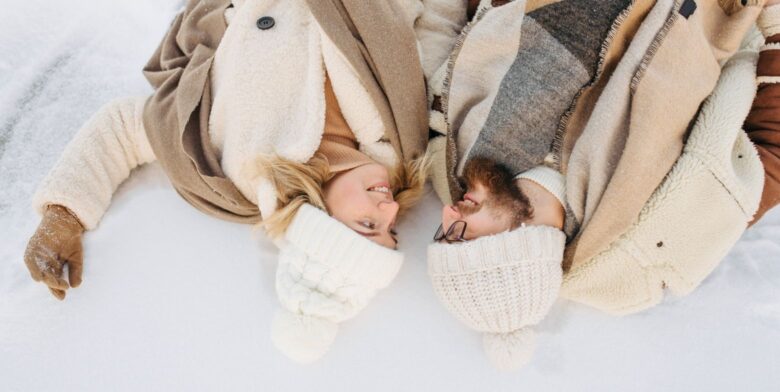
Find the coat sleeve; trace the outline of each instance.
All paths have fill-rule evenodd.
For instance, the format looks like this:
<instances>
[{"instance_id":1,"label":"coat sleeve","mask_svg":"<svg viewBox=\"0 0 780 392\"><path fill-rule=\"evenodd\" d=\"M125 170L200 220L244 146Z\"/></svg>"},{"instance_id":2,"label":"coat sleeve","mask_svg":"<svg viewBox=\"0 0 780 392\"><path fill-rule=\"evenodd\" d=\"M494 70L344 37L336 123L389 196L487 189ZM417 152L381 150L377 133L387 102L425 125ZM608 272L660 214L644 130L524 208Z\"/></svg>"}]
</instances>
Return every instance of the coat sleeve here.
<instances>
[{"instance_id":1,"label":"coat sleeve","mask_svg":"<svg viewBox=\"0 0 780 392\"><path fill-rule=\"evenodd\" d=\"M60 159L39 187L33 199L33 207L42 215L48 205L61 205L73 212L86 229L93 229L97 225L110 203L113 194L121 183L128 177L132 169L142 164L154 161L155 157L146 135L142 119L146 97L121 99L111 102L100 109L76 134L66 147Z\"/></svg>"},{"instance_id":2,"label":"coat sleeve","mask_svg":"<svg viewBox=\"0 0 780 392\"><path fill-rule=\"evenodd\" d=\"M423 69L426 78L430 80L434 74L447 59L457 38L466 22L466 2L462 0L421 0L422 8L421 13L413 25L419 43L419 47Z\"/></svg>"},{"instance_id":3,"label":"coat sleeve","mask_svg":"<svg viewBox=\"0 0 780 392\"><path fill-rule=\"evenodd\" d=\"M756 222L770 209L780 203L780 5L775 5L764 10L758 21L758 25L766 39L765 45L761 49L757 71L759 87L753 105L744 125L745 130L756 147L765 170L765 183L759 208L755 215L751 225Z\"/></svg>"}]
</instances>

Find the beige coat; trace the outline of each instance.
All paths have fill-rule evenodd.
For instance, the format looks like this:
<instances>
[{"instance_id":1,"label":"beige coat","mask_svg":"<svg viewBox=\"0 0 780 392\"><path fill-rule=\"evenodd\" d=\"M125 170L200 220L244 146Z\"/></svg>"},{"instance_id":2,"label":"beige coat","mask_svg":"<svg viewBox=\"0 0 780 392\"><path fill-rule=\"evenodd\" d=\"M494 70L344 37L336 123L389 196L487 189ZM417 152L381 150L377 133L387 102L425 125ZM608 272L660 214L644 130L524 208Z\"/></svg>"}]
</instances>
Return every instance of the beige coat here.
<instances>
[{"instance_id":1,"label":"beige coat","mask_svg":"<svg viewBox=\"0 0 780 392\"><path fill-rule=\"evenodd\" d=\"M247 155L274 154L298 162L307 162L320 145L325 119L324 85L326 68L345 117L365 153L391 168L404 159L412 159L423 153L426 140L424 83L414 33L399 5L393 2L377 3L349 0L329 2L296 0L281 2L250 0L232 3L228 0L193 0L178 18L144 71L156 91L146 105L144 123L153 150L179 193L192 204L207 213L228 219L253 222L276 209L275 192L268 181L241 177ZM223 15L227 9L230 23L227 28ZM250 141L239 134L252 132ZM223 149L213 149L209 138ZM220 70L215 76L210 71L213 66ZM259 24L264 20L269 24L264 28Z\"/></svg>"},{"instance_id":2,"label":"beige coat","mask_svg":"<svg viewBox=\"0 0 780 392\"><path fill-rule=\"evenodd\" d=\"M271 211L276 203L274 192L260 179L249 177L244 169L259 154L275 153L292 160L307 161L317 149L325 125L324 75L327 70L340 106L363 151L378 161L392 166L400 159L412 159L424 151L427 134L423 76L417 49L454 33L449 24L432 22L459 18L439 2L426 1L415 7L408 6L418 0L401 0L378 3L348 0L342 2L243 0L193 0L176 20L147 67L147 76L158 90L148 102L146 97L119 99L105 106L78 132L34 196L34 207L41 212L48 204L60 204L73 211L88 230L96 226L109 205L114 192L136 166L159 159L178 191L197 208L218 217L243 222L257 222L260 210ZM259 18L273 15L276 24L267 30L258 29ZM344 12L349 14L355 25L344 23ZM420 36L419 46L411 29L415 27ZM353 31L362 33L362 43L354 38ZM425 51L434 58L437 50Z\"/></svg>"}]
</instances>

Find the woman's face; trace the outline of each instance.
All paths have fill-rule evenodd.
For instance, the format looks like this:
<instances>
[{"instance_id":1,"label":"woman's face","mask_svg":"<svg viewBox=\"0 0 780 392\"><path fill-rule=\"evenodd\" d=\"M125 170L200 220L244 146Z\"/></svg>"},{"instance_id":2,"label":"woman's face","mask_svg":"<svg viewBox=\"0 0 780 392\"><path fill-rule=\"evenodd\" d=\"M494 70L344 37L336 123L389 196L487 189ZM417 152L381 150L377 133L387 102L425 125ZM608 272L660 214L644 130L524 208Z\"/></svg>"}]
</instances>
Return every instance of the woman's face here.
<instances>
[{"instance_id":1,"label":"woman's face","mask_svg":"<svg viewBox=\"0 0 780 392\"><path fill-rule=\"evenodd\" d=\"M383 246L394 249L398 245L395 230L395 223L399 208L399 204L394 201L388 172L386 168L379 164L374 163L360 166L354 169L339 174L325 184L324 193L325 203L332 216L358 233Z\"/></svg>"}]
</instances>

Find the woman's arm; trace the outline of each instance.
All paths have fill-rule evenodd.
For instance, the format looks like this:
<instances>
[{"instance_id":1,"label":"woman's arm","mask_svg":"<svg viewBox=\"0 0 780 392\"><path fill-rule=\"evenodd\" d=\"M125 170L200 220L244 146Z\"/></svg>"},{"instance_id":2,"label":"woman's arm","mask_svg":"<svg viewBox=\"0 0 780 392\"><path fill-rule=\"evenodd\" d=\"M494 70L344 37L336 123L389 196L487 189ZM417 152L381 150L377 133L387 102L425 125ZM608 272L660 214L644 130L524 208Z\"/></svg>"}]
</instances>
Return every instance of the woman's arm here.
<instances>
[{"instance_id":1,"label":"woman's arm","mask_svg":"<svg viewBox=\"0 0 780 392\"><path fill-rule=\"evenodd\" d=\"M28 243L24 259L33 279L45 283L56 298L64 299L67 289L80 285L83 259L81 240L83 231L95 227L108 207L114 192L135 167L156 159L147 139L142 119L146 98L129 98L114 101L100 109L75 136L67 146L59 161L46 177L36 193L33 204L42 217L41 223ZM63 279L63 266L68 263L69 283Z\"/></svg>"},{"instance_id":2,"label":"woman's arm","mask_svg":"<svg viewBox=\"0 0 780 392\"><path fill-rule=\"evenodd\" d=\"M114 101L101 108L74 137L66 147L60 159L38 188L33 200L34 208L43 215L49 205L60 205L65 207L75 215L86 229L93 229L97 225L110 203L113 194L118 187L129 175L131 170L140 165L156 159L148 141L143 124L143 109L146 98L127 98Z\"/></svg>"},{"instance_id":3,"label":"woman's arm","mask_svg":"<svg viewBox=\"0 0 780 392\"><path fill-rule=\"evenodd\" d=\"M765 169L765 183L760 205L751 224L755 223L770 209L780 203L780 4L780 0L770 0L758 21L758 25L766 39L765 45L761 49L757 72L759 86L753 105L744 125L745 130L751 140L755 145Z\"/></svg>"}]
</instances>

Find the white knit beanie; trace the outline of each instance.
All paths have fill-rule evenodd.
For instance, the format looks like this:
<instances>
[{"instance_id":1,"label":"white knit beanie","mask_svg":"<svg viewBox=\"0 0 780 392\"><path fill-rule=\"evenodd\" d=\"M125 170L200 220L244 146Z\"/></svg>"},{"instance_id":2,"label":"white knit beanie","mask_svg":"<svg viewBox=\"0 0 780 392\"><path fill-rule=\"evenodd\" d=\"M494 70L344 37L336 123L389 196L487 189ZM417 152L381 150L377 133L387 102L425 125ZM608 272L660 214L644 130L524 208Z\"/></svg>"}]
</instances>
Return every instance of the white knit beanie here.
<instances>
[{"instance_id":1,"label":"white knit beanie","mask_svg":"<svg viewBox=\"0 0 780 392\"><path fill-rule=\"evenodd\" d=\"M388 286L397 274L403 262L403 253L381 246L360 235L318 208L305 203L297 213L280 244L279 261L276 278L276 292L285 309L275 316L272 327L272 340L277 348L290 358L301 363L313 362L324 355L334 340L338 330L338 323L355 316L369 301L378 290Z\"/></svg>"},{"instance_id":2,"label":"white knit beanie","mask_svg":"<svg viewBox=\"0 0 780 392\"><path fill-rule=\"evenodd\" d=\"M562 261L566 235L560 230L547 226L524 226L514 230L457 244L434 243L428 247L428 259L429 273L434 290L447 309L470 328L483 333L484 350L491 361L500 370L513 370L525 365L533 355L534 335L531 328L545 317L558 296L562 279Z\"/></svg>"}]
</instances>

